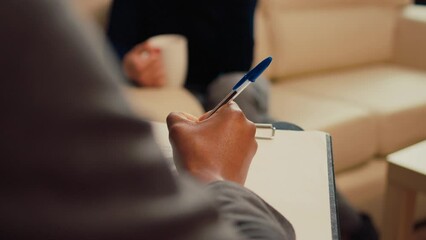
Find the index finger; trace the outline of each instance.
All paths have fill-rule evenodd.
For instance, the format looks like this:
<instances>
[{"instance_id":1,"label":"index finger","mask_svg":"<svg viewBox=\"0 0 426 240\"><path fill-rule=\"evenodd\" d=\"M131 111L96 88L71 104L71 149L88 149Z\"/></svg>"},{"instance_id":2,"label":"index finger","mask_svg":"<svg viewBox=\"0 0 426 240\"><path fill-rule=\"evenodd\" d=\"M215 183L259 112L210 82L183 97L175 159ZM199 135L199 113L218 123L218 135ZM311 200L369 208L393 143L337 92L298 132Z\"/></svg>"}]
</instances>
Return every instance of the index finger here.
<instances>
[{"instance_id":1,"label":"index finger","mask_svg":"<svg viewBox=\"0 0 426 240\"><path fill-rule=\"evenodd\" d=\"M232 101L231 101L226 104L220 107L215 114L211 115L211 117L212 117L220 111L226 111L226 109L232 110L235 111L242 111L236 102ZM198 120L201 121L208 119L210 115L212 110L209 111L200 116Z\"/></svg>"}]
</instances>

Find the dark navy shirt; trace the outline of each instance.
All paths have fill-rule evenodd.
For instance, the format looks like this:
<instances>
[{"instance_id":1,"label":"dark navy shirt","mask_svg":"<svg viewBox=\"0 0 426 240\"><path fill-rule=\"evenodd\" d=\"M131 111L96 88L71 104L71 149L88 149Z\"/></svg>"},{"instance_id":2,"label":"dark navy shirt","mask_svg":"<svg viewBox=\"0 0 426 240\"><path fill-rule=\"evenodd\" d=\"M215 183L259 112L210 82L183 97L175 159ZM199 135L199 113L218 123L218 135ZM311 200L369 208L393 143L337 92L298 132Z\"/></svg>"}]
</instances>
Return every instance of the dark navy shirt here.
<instances>
[{"instance_id":1,"label":"dark navy shirt","mask_svg":"<svg viewBox=\"0 0 426 240\"><path fill-rule=\"evenodd\" d=\"M124 54L137 44L155 35L169 33L183 34L188 40L188 72L185 86L192 91L204 93L208 84L220 74L235 71L248 71L252 65L254 40L253 35L253 17L257 0L132 0L114 0L112 7L108 29L108 36L121 59Z\"/></svg>"}]
</instances>

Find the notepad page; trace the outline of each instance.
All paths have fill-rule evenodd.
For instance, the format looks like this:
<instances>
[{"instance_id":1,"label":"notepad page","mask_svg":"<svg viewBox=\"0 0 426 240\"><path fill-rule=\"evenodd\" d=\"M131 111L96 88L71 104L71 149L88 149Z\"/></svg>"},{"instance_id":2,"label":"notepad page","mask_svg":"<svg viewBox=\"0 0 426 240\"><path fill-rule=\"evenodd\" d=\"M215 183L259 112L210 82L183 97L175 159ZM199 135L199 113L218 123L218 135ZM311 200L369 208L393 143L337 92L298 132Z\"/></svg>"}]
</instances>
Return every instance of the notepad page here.
<instances>
[{"instance_id":1,"label":"notepad page","mask_svg":"<svg viewBox=\"0 0 426 240\"><path fill-rule=\"evenodd\" d=\"M246 183L246 187L254 191L287 218L293 225L298 240L323 239L332 239L332 233L328 168L328 158L326 134L322 132L306 131L292 131L278 130L273 140L258 140L258 149L251 165Z\"/></svg>"}]
</instances>

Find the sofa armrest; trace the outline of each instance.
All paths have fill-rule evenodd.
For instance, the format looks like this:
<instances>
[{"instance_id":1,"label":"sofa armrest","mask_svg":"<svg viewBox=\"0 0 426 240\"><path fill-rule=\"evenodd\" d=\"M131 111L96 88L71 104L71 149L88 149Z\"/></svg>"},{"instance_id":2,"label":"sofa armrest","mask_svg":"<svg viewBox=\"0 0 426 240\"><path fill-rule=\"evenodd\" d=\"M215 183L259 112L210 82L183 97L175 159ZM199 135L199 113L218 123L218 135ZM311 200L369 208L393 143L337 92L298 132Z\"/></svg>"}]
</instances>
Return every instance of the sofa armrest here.
<instances>
[{"instance_id":1,"label":"sofa armrest","mask_svg":"<svg viewBox=\"0 0 426 240\"><path fill-rule=\"evenodd\" d=\"M204 113L204 111L200 103L189 91L184 88L147 88L127 87L124 89L125 95L131 108L137 115L146 119L154 121L165 122L167 115L171 112L184 112L189 113L195 116L199 116Z\"/></svg>"},{"instance_id":2,"label":"sofa armrest","mask_svg":"<svg viewBox=\"0 0 426 240\"><path fill-rule=\"evenodd\" d=\"M420 68L426 69L426 6L414 5L409 5L403 9L402 13L398 20L397 26L395 48L395 61L402 64Z\"/></svg>"}]
</instances>

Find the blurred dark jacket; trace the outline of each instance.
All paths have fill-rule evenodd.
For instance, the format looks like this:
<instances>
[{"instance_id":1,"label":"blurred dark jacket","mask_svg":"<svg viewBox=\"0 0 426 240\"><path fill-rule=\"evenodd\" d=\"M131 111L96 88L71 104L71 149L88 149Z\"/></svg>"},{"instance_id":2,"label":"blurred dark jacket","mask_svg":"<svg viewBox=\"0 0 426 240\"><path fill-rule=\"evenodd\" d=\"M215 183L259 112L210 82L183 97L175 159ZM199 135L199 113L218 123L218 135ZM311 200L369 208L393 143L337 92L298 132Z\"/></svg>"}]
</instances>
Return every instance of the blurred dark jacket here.
<instances>
[{"instance_id":1,"label":"blurred dark jacket","mask_svg":"<svg viewBox=\"0 0 426 240\"><path fill-rule=\"evenodd\" d=\"M185 0L181 1L171 0L114 0L111 8L108 30L108 36L119 56L121 57L137 44L155 35L171 33L185 35L188 41L188 72L185 85L190 91L205 94L207 85L221 74L233 72L247 72L252 64L254 47L253 22L256 0Z\"/></svg>"}]
</instances>

